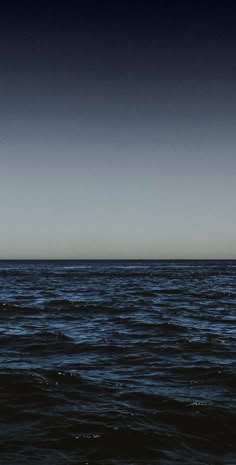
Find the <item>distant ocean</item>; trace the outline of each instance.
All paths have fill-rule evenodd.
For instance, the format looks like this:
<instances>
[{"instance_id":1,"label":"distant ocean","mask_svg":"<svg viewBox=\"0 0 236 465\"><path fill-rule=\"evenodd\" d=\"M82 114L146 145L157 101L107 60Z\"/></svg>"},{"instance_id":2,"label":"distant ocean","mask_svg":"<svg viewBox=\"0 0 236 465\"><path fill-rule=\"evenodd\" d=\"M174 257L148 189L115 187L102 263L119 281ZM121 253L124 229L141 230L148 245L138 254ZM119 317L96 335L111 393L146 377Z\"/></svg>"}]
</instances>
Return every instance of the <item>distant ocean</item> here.
<instances>
[{"instance_id":1,"label":"distant ocean","mask_svg":"<svg viewBox=\"0 0 236 465\"><path fill-rule=\"evenodd\" d=\"M236 261L1 261L0 269L0 465L7 465L157 465L236 465Z\"/></svg>"}]
</instances>

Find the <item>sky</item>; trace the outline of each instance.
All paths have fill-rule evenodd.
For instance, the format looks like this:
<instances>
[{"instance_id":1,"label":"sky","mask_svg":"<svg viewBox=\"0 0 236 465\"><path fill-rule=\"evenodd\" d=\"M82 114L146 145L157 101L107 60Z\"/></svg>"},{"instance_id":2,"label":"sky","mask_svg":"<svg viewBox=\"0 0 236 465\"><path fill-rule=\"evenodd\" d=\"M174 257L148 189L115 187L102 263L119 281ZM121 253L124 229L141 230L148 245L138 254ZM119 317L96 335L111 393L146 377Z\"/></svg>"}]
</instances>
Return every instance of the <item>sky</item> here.
<instances>
[{"instance_id":1,"label":"sky","mask_svg":"<svg viewBox=\"0 0 236 465\"><path fill-rule=\"evenodd\" d=\"M218 6L211 2L156 2L153 8L147 2L134 8L117 3L67 2L25 4L19 1L17 6L2 9L0 22L0 259L212 259L236 259L236 216L235 211L236 189L236 47L235 15L230 4Z\"/></svg>"}]
</instances>

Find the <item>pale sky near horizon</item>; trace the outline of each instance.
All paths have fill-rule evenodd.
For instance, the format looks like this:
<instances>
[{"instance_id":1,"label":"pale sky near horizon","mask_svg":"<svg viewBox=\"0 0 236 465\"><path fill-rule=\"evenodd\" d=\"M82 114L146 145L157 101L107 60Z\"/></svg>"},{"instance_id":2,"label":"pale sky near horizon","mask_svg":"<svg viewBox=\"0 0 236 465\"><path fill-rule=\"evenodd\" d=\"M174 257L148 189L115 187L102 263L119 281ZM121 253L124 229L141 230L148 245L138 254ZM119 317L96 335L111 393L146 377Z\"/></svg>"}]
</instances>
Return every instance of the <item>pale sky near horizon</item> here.
<instances>
[{"instance_id":1,"label":"pale sky near horizon","mask_svg":"<svg viewBox=\"0 0 236 465\"><path fill-rule=\"evenodd\" d=\"M39 25L34 35L24 36L20 26L14 36L5 29L1 37L2 68L0 78L0 123L0 212L1 222L0 245L0 259L49 258L87 259L110 258L145 258L149 259L202 258L236 259L236 219L235 210L236 188L236 138L235 134L236 112L236 93L233 37L215 39L213 25L199 43L194 36L182 34L178 42L166 38L167 32L163 29L158 41L154 33L150 34L148 25L142 30L141 39L128 34L123 44L119 32L111 38L111 45L104 39L96 22L98 32L96 37L86 42L86 35L81 39L67 30L66 38L55 28L52 35L46 38L41 33Z\"/></svg>"}]
</instances>

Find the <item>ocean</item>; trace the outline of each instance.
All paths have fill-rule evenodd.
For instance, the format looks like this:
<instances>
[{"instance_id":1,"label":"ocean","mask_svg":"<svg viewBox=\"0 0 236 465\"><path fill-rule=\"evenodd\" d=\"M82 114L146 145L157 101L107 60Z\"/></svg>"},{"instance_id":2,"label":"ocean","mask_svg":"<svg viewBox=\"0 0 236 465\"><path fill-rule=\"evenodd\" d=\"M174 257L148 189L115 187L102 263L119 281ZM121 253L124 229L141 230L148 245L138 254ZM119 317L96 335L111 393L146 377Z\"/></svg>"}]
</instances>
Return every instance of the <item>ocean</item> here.
<instances>
[{"instance_id":1,"label":"ocean","mask_svg":"<svg viewBox=\"0 0 236 465\"><path fill-rule=\"evenodd\" d=\"M0 465L6 465L153 465L236 465L236 261L0 261Z\"/></svg>"}]
</instances>

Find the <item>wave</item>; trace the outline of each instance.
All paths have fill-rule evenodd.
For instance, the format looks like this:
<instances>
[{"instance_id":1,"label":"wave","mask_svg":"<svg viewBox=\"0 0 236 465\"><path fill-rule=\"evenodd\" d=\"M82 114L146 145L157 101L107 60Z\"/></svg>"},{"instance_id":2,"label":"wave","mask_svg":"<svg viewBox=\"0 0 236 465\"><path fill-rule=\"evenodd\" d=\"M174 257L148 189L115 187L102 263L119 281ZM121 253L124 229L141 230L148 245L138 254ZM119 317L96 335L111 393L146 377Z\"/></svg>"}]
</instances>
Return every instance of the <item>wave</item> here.
<instances>
[{"instance_id":1,"label":"wave","mask_svg":"<svg viewBox=\"0 0 236 465\"><path fill-rule=\"evenodd\" d=\"M236 380L235 367L235 288L236 269L231 262L216 262L128 263L84 263L82 268L75 263L44 263L36 264L0 265L1 300L0 305L0 406L2 427L0 432L1 452L0 464L27 465L57 463L61 465L128 465L147 464L178 465L232 464L236 463L235 395Z\"/></svg>"}]
</instances>

